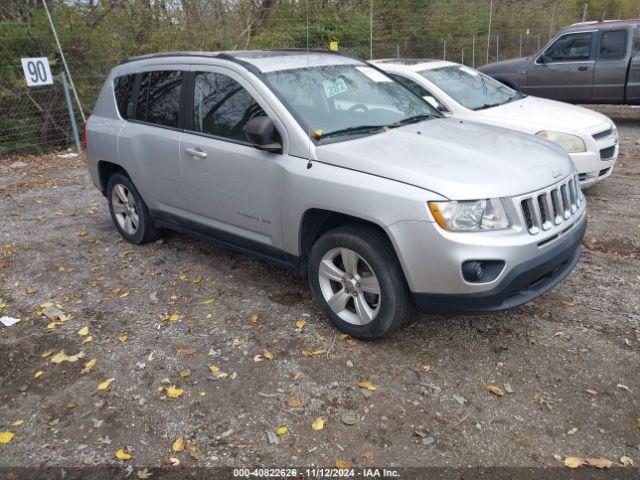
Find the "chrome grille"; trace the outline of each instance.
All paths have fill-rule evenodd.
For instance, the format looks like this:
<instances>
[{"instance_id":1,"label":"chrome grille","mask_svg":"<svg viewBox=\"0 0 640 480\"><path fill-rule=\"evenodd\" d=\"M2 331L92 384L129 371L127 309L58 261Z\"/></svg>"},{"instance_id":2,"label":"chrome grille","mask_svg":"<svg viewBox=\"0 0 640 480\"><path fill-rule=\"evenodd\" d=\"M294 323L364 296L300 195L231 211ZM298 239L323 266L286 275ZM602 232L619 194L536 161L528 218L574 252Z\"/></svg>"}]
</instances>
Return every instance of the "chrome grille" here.
<instances>
[{"instance_id":1,"label":"chrome grille","mask_svg":"<svg viewBox=\"0 0 640 480\"><path fill-rule=\"evenodd\" d=\"M537 234L541 231L547 231L571 220L578 210L583 201L577 176L572 176L553 186L521 198L519 202L525 225L529 233L533 235Z\"/></svg>"}]
</instances>

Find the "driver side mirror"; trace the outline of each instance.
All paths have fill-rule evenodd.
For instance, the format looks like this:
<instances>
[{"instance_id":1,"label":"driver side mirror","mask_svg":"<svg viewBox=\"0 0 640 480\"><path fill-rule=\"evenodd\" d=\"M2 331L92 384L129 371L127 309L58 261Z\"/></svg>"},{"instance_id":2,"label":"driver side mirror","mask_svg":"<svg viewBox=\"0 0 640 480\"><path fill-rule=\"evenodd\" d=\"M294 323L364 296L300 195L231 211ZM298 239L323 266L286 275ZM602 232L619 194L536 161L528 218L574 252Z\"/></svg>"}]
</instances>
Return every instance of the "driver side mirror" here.
<instances>
[{"instance_id":1,"label":"driver side mirror","mask_svg":"<svg viewBox=\"0 0 640 480\"><path fill-rule=\"evenodd\" d=\"M255 117L249 120L244 127L244 131L247 138L257 149L274 153L280 153L282 150L282 146L280 137L271 119L265 115L260 117Z\"/></svg>"},{"instance_id":2,"label":"driver side mirror","mask_svg":"<svg viewBox=\"0 0 640 480\"><path fill-rule=\"evenodd\" d=\"M449 113L449 110L441 103L434 97L430 95L427 95L423 96L424 101L425 100L433 107L437 110L442 113Z\"/></svg>"}]
</instances>

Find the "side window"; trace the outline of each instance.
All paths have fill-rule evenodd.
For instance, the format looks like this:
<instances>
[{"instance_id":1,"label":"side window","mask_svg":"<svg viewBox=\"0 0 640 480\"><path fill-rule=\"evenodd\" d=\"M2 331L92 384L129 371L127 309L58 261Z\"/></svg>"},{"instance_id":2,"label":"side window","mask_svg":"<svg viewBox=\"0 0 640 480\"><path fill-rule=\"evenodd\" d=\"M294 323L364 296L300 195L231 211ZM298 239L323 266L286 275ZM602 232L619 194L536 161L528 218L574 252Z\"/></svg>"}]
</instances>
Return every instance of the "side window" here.
<instances>
[{"instance_id":1,"label":"side window","mask_svg":"<svg viewBox=\"0 0 640 480\"><path fill-rule=\"evenodd\" d=\"M601 31L600 41L599 56L602 59L612 60L617 59L622 59L626 56L627 44L627 30L618 30L616 31Z\"/></svg>"},{"instance_id":2,"label":"side window","mask_svg":"<svg viewBox=\"0 0 640 480\"><path fill-rule=\"evenodd\" d=\"M585 61L591 59L591 52L592 32L585 33L574 33L565 35L561 37L546 50L545 55L545 62L580 61Z\"/></svg>"},{"instance_id":3,"label":"side window","mask_svg":"<svg viewBox=\"0 0 640 480\"><path fill-rule=\"evenodd\" d=\"M141 76L135 114L135 120L146 121L147 115L147 106L149 89L149 85L151 74L151 72L145 72L141 74Z\"/></svg>"},{"instance_id":4,"label":"side window","mask_svg":"<svg viewBox=\"0 0 640 480\"><path fill-rule=\"evenodd\" d=\"M422 97L427 96L434 96L423 87L416 82L402 75L389 73L389 75L394 79L408 88L416 94Z\"/></svg>"},{"instance_id":5,"label":"side window","mask_svg":"<svg viewBox=\"0 0 640 480\"><path fill-rule=\"evenodd\" d=\"M178 121L180 102L180 95L182 83L183 71L176 71L162 70L164 71L143 72L141 77L136 110L135 119L164 126L177 127Z\"/></svg>"},{"instance_id":6,"label":"side window","mask_svg":"<svg viewBox=\"0 0 640 480\"><path fill-rule=\"evenodd\" d=\"M131 74L118 77L115 78L114 83L114 92L118 111L121 117L126 120L128 117L128 105L131 101L132 94L135 75Z\"/></svg>"},{"instance_id":7,"label":"side window","mask_svg":"<svg viewBox=\"0 0 640 480\"><path fill-rule=\"evenodd\" d=\"M249 93L236 81L225 75L206 72L196 72L195 79L193 113L193 131L246 142L247 140L243 130L244 125L252 118L267 115Z\"/></svg>"}]
</instances>

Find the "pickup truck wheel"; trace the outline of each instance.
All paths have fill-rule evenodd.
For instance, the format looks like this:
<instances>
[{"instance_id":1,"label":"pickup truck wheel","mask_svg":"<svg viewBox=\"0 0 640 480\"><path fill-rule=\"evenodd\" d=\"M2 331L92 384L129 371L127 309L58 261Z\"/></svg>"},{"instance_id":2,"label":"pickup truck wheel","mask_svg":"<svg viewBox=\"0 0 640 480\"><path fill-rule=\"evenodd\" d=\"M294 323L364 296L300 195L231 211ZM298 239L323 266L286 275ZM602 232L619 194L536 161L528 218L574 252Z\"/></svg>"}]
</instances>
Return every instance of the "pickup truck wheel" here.
<instances>
[{"instance_id":1,"label":"pickup truck wheel","mask_svg":"<svg viewBox=\"0 0 640 480\"><path fill-rule=\"evenodd\" d=\"M376 229L368 226L350 225L336 228L322 235L313 246L309 258L308 273L310 286L315 299L320 307L338 329L358 339L369 340L380 338L404 324L414 307L400 266L394 251L386 237Z\"/></svg>"},{"instance_id":2,"label":"pickup truck wheel","mask_svg":"<svg viewBox=\"0 0 640 480\"><path fill-rule=\"evenodd\" d=\"M144 244L158 239L160 235L152 220L147 207L131 181L126 175L120 173L116 173L110 177L107 187L107 197L112 220L118 231L124 239L133 244Z\"/></svg>"}]
</instances>

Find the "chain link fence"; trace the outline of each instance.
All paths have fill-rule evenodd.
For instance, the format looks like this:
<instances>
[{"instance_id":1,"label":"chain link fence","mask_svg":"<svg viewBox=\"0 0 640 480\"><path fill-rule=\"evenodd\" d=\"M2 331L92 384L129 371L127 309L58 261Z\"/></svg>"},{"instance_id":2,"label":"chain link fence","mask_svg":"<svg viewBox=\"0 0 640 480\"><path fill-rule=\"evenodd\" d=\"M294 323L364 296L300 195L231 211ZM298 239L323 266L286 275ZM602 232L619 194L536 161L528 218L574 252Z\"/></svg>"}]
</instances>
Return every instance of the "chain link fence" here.
<instances>
[{"instance_id":1,"label":"chain link fence","mask_svg":"<svg viewBox=\"0 0 640 480\"><path fill-rule=\"evenodd\" d=\"M41 154L74 146L72 126L65 99L61 75L63 70L56 51L41 51L40 55L49 57L55 82L48 86L27 87L20 62L20 58L16 58L16 65L0 68L0 158L15 155ZM417 58L444 59L474 67L499 60L535 54L546 42L546 38L537 33L525 35L497 36L473 35L428 41L410 39L400 43L380 42L366 40L339 45L339 50L343 53L361 58ZM72 61L69 66L85 115L90 114L108 71L88 69L81 61ZM78 127L82 131L82 121L77 106L74 101L72 106ZM278 45L270 46L276 48L298 47L303 49L306 45ZM309 48L328 48L329 45L312 44Z\"/></svg>"}]
</instances>

